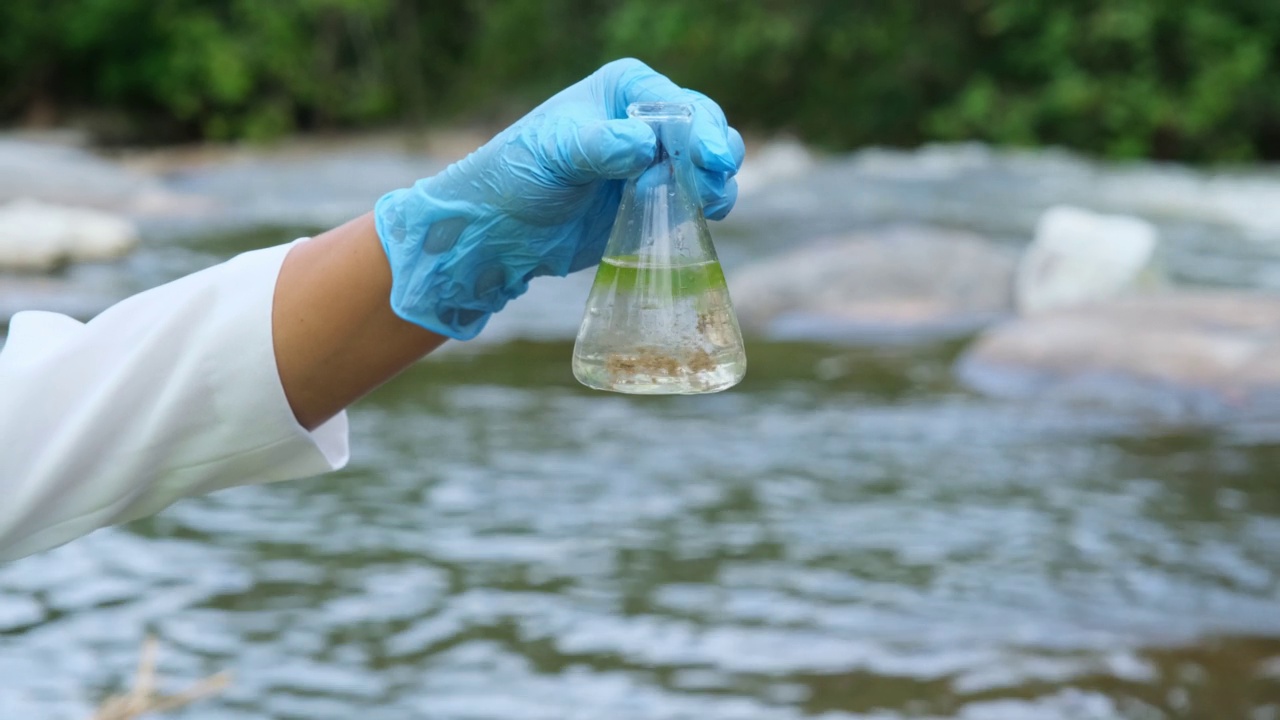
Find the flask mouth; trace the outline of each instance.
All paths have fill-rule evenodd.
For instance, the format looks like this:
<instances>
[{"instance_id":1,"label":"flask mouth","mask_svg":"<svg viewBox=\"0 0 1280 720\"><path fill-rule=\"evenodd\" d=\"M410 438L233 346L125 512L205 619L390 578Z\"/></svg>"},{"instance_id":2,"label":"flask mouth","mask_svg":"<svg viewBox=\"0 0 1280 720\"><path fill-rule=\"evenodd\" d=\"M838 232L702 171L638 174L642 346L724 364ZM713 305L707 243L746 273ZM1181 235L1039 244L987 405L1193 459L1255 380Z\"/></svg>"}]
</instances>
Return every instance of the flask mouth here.
<instances>
[{"instance_id":1,"label":"flask mouth","mask_svg":"<svg viewBox=\"0 0 1280 720\"><path fill-rule=\"evenodd\" d=\"M692 125L694 110L693 104L688 102L634 102L627 107L628 117L643 121L654 131L656 139L655 156L649 168L665 165L670 161L684 157Z\"/></svg>"},{"instance_id":2,"label":"flask mouth","mask_svg":"<svg viewBox=\"0 0 1280 720\"><path fill-rule=\"evenodd\" d=\"M629 105L627 109L628 117L651 121L691 121L693 114L693 107L692 103L676 102L636 102Z\"/></svg>"}]
</instances>

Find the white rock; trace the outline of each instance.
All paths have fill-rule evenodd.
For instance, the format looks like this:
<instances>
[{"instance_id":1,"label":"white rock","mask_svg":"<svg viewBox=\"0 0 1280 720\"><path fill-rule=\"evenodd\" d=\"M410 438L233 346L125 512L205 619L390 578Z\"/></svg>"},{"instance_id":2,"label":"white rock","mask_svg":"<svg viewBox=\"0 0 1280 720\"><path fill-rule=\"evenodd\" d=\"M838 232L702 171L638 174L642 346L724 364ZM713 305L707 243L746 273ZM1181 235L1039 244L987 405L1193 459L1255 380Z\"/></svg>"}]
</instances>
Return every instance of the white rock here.
<instances>
[{"instance_id":1,"label":"white rock","mask_svg":"<svg viewBox=\"0 0 1280 720\"><path fill-rule=\"evenodd\" d=\"M1068 206L1056 206L1046 211L1040 218L1034 240L1020 260L1015 282L1015 294L1018 311L1023 315L1032 315L1116 297L1140 287L1161 285L1160 275L1155 265L1158 236L1156 228L1146 220L1118 215L1103 215Z\"/></svg>"},{"instance_id":2,"label":"white rock","mask_svg":"<svg viewBox=\"0 0 1280 720\"><path fill-rule=\"evenodd\" d=\"M107 212L87 208L53 205L31 200L19 200L0 207L0 268L46 271L69 262L108 260L124 255L138 243L137 227L129 220Z\"/></svg>"}]
</instances>

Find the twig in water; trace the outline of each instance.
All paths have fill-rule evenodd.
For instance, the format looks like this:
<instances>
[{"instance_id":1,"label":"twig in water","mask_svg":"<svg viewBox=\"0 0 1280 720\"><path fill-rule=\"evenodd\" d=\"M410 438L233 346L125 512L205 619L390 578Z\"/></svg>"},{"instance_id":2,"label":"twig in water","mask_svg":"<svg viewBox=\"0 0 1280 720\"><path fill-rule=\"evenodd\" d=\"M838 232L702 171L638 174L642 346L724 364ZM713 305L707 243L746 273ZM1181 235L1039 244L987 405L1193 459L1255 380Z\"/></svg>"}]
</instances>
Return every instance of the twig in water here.
<instances>
[{"instance_id":1,"label":"twig in water","mask_svg":"<svg viewBox=\"0 0 1280 720\"><path fill-rule=\"evenodd\" d=\"M155 667L158 643L153 636L148 636L144 641L136 679L132 690L126 694L109 697L90 720L136 720L146 714L166 711L184 706L196 700L218 693L230 684L231 676L229 672L222 672L200 681L183 691L169 696L155 693L156 681Z\"/></svg>"}]
</instances>

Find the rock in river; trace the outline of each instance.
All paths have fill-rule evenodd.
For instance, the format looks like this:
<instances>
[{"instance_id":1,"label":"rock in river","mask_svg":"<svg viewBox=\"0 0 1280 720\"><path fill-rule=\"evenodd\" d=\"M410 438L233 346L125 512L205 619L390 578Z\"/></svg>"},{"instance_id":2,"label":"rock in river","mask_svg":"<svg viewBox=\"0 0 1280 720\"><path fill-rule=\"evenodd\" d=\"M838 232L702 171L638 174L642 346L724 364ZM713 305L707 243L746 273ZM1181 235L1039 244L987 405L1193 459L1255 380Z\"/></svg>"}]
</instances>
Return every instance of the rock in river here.
<instances>
[{"instance_id":1,"label":"rock in river","mask_svg":"<svg viewBox=\"0 0 1280 720\"><path fill-rule=\"evenodd\" d=\"M1050 396L1063 399L1114 402L1131 406L1136 401L1153 401L1180 414L1274 414L1280 407L1280 297L1251 292L1202 290L1128 297L1013 321L989 330L963 355L958 364L959 377L974 389L998 396Z\"/></svg>"},{"instance_id":2,"label":"rock in river","mask_svg":"<svg viewBox=\"0 0 1280 720\"><path fill-rule=\"evenodd\" d=\"M1156 264L1158 232L1152 224L1142 219L1119 215L1105 215L1069 206L1056 206L1047 210L1038 221L1034 240L1020 259L1015 285L1018 314L1029 315L1119 296L1133 291L1148 290L1162 286L1164 279Z\"/></svg>"},{"instance_id":3,"label":"rock in river","mask_svg":"<svg viewBox=\"0 0 1280 720\"><path fill-rule=\"evenodd\" d=\"M875 342L928 340L969 334L1013 312L1013 275L1018 253L972 234L925 227L897 227L883 231L834 238L797 251L750 265L731 277L731 290L739 318L747 330L783 338L832 339Z\"/></svg>"},{"instance_id":4,"label":"rock in river","mask_svg":"<svg viewBox=\"0 0 1280 720\"><path fill-rule=\"evenodd\" d=\"M19 200L0 207L0 269L47 271L69 262L105 260L118 257L130 251L138 242L138 230L131 221L107 212L88 208L53 205L31 200Z\"/></svg>"}]
</instances>

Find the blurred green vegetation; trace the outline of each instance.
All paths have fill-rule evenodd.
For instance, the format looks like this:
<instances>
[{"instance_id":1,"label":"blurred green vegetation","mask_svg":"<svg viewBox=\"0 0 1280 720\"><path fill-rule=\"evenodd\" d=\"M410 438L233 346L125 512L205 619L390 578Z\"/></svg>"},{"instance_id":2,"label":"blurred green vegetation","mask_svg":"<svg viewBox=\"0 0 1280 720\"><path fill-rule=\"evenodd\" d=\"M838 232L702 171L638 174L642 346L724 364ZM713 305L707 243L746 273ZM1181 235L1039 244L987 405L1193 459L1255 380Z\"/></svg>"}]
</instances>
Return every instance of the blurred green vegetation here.
<instances>
[{"instance_id":1,"label":"blurred green vegetation","mask_svg":"<svg viewBox=\"0 0 1280 720\"><path fill-rule=\"evenodd\" d=\"M123 141L264 138L292 131L441 121L509 119L529 104L616 56L638 56L684 84L719 99L735 123L747 129L790 132L833 149L869 144L910 145L929 140L977 139L1016 145L1059 144L1109 156L1231 161L1280 158L1280 2L1271 0L556 0L5 0L0 3L0 120L35 123L72 117L111 119Z\"/></svg>"}]
</instances>

